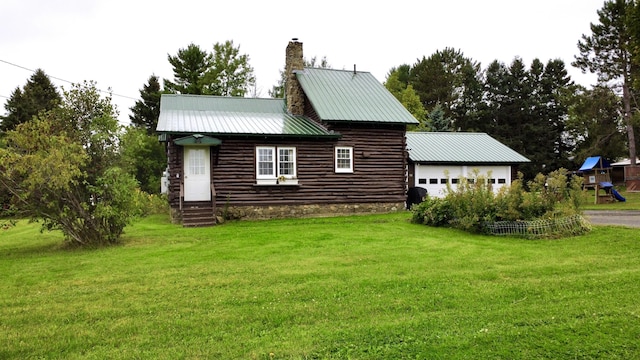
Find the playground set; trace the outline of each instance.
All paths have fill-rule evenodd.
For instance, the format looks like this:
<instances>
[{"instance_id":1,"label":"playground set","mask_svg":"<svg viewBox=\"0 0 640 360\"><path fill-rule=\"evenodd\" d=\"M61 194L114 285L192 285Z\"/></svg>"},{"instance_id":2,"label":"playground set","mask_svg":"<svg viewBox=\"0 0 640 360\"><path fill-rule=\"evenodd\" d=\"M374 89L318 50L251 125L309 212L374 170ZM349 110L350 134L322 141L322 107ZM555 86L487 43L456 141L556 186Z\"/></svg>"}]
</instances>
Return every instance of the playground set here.
<instances>
[{"instance_id":1,"label":"playground set","mask_svg":"<svg viewBox=\"0 0 640 360\"><path fill-rule=\"evenodd\" d=\"M615 190L611 179L611 171L612 167L609 162L608 162L600 156L588 157L578 171L582 173L584 177L583 187L586 189L593 189L595 196L595 204L599 204L616 201L624 202L626 200L619 192Z\"/></svg>"}]
</instances>

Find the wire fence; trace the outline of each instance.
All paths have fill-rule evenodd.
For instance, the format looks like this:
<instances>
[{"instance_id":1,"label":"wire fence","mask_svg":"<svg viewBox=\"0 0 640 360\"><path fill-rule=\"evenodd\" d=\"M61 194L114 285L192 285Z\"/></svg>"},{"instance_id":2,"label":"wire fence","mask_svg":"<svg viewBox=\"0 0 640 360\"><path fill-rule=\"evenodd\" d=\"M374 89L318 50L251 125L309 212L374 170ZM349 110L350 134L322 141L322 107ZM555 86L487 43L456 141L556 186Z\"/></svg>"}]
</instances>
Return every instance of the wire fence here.
<instances>
[{"instance_id":1,"label":"wire fence","mask_svg":"<svg viewBox=\"0 0 640 360\"><path fill-rule=\"evenodd\" d=\"M550 219L526 221L501 221L486 223L485 226L489 234L501 236L515 236L533 239L540 238L550 238L583 234L591 230L591 225L582 215L573 215L572 216Z\"/></svg>"}]
</instances>

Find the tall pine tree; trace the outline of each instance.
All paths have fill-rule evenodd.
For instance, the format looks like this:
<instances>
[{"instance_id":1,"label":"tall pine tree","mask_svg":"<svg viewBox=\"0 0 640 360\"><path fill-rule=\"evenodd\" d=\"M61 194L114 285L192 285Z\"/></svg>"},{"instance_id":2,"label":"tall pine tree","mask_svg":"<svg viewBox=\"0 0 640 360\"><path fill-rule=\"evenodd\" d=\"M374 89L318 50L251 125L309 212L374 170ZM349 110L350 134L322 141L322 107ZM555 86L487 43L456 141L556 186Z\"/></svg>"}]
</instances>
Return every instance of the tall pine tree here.
<instances>
[{"instance_id":1,"label":"tall pine tree","mask_svg":"<svg viewBox=\"0 0 640 360\"><path fill-rule=\"evenodd\" d=\"M137 127L146 129L147 134L150 135L155 134L157 124L160 112L160 107L161 89L159 79L157 76L153 75L148 78L148 83L144 85L140 92L141 100L137 100L133 107L131 107L132 115L129 116L132 124Z\"/></svg>"},{"instance_id":2,"label":"tall pine tree","mask_svg":"<svg viewBox=\"0 0 640 360\"><path fill-rule=\"evenodd\" d=\"M164 79L165 89L171 93L186 94L193 94L200 95L204 94L203 87L204 87L203 78L205 74L209 71L213 64L212 59L212 55L206 51L202 50L198 45L192 43L183 49L179 49L177 55L168 55L168 60L173 67L174 81Z\"/></svg>"},{"instance_id":3,"label":"tall pine tree","mask_svg":"<svg viewBox=\"0 0 640 360\"><path fill-rule=\"evenodd\" d=\"M588 71L596 74L601 85L610 85L614 89L621 93L622 101L622 111L627 134L630 161L632 166L636 165L636 144L635 133L632 118L632 111L638 111L632 107L632 85L634 72L637 62L634 58L640 55L634 52L634 42L633 31L638 25L633 23L635 7L635 0L610 0L605 2L602 9L598 10L599 22L590 26L592 34L588 36L583 34L578 46L580 53L572 64L584 72Z\"/></svg>"}]
</instances>

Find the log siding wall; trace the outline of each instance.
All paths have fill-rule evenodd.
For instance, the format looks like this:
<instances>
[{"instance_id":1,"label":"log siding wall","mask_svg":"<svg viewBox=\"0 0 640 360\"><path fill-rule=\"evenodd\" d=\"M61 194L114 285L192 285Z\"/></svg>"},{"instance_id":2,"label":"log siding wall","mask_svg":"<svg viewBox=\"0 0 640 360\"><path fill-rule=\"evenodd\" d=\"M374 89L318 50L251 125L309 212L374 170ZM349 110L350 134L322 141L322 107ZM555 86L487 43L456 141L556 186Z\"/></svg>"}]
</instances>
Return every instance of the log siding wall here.
<instances>
[{"instance_id":1,"label":"log siding wall","mask_svg":"<svg viewBox=\"0 0 640 360\"><path fill-rule=\"evenodd\" d=\"M329 128L343 135L339 140L316 139L289 139L221 138L222 144L216 147L211 147L211 158L212 176L216 194L216 206L220 208L225 206L257 206L326 204L401 203L405 201L406 178L405 125L364 126L351 124L347 125L333 124ZM255 146L283 146L296 147L296 171L299 185L256 185ZM170 178L169 189L169 201L172 208L180 208L180 186L183 176L183 147L172 144L172 138L168 141L169 171ZM335 173L334 162L334 150L336 146L353 146L354 173Z\"/></svg>"}]
</instances>

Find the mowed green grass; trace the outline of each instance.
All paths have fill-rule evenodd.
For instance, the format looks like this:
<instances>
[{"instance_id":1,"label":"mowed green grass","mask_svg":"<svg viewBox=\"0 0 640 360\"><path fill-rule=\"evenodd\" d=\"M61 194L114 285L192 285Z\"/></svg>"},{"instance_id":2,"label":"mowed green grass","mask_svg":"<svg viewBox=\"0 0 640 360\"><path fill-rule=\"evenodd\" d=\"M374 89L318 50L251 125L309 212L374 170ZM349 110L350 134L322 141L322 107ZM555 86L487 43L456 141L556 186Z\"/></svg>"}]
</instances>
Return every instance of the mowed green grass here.
<instances>
[{"instance_id":1,"label":"mowed green grass","mask_svg":"<svg viewBox=\"0 0 640 360\"><path fill-rule=\"evenodd\" d=\"M475 235L409 223L410 213L397 214L310 219L233 222L211 228L187 229L171 224L162 216L149 217L127 228L121 246L97 249L64 249L59 234L39 233L37 225L24 222L0 235L0 359L597 359L640 359L640 231L618 227L596 227L586 236L553 240L529 240Z\"/></svg>"}]
</instances>

